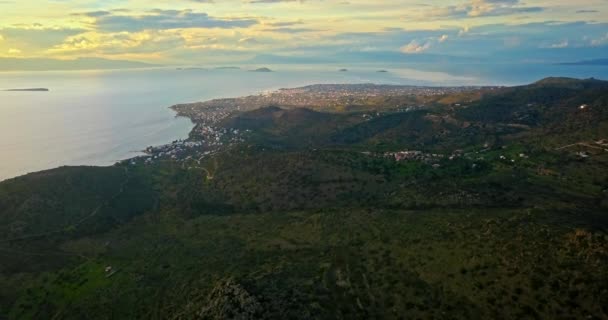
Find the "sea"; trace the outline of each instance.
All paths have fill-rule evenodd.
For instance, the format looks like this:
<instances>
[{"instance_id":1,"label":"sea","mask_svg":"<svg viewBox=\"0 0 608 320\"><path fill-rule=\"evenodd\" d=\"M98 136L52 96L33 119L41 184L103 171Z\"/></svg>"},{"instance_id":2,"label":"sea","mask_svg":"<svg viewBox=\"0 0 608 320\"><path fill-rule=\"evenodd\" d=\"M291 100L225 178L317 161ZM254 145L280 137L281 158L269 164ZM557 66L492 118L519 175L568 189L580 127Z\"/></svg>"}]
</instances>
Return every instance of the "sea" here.
<instances>
[{"instance_id":1,"label":"sea","mask_svg":"<svg viewBox=\"0 0 608 320\"><path fill-rule=\"evenodd\" d=\"M108 166L118 161L139 155L148 146L165 144L186 137L193 126L189 119L176 117L170 106L176 104L256 94L275 89L327 83L363 83L419 85L512 85L529 83L547 76L563 76L608 79L608 66L526 66L519 69L506 66L495 66L495 73L492 66L460 66L456 71L448 72L438 71L436 67L363 65L355 67L343 66L277 65L269 67L274 71L269 73L249 72L256 66L244 66L239 69L219 68L163 68L91 71L0 72L0 181L33 172L64 166L83 165ZM19 91L4 91L5 89L48 88L49 92ZM348 72L338 71L346 67Z\"/></svg>"}]
</instances>

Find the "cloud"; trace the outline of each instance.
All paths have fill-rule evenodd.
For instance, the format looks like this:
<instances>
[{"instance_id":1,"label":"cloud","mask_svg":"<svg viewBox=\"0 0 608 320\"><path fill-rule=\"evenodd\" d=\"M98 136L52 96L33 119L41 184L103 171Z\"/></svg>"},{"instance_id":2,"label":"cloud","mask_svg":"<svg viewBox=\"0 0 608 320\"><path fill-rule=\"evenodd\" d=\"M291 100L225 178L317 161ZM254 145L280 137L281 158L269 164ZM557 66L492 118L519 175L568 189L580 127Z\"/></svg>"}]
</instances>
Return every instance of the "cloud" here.
<instances>
[{"instance_id":1,"label":"cloud","mask_svg":"<svg viewBox=\"0 0 608 320\"><path fill-rule=\"evenodd\" d=\"M399 49L401 53L412 54L421 53L426 51L430 49L435 44L441 44L446 42L449 38L449 34L438 34L435 36L429 36L426 40L422 41L418 39L411 40L409 43Z\"/></svg>"},{"instance_id":2,"label":"cloud","mask_svg":"<svg viewBox=\"0 0 608 320\"><path fill-rule=\"evenodd\" d=\"M323 31L321 30L309 28L269 28L267 29L262 30L264 31L282 33L299 33L312 32Z\"/></svg>"},{"instance_id":3,"label":"cloud","mask_svg":"<svg viewBox=\"0 0 608 320\"><path fill-rule=\"evenodd\" d=\"M596 39L592 39L590 44L595 47L600 46L607 45L608 43L608 33L606 33L606 34Z\"/></svg>"},{"instance_id":4,"label":"cloud","mask_svg":"<svg viewBox=\"0 0 608 320\"><path fill-rule=\"evenodd\" d=\"M201 13L190 10L167 10L155 9L139 15L130 15L111 13L107 14L105 13L93 12L95 18L94 26L99 30L107 32L113 32L128 31L133 32L147 30L164 30L175 29L198 28L219 28L223 29L242 28L246 28L258 23L258 20L247 18L221 18L209 16L207 13ZM86 15L91 16L91 12Z\"/></svg>"},{"instance_id":5,"label":"cloud","mask_svg":"<svg viewBox=\"0 0 608 320\"><path fill-rule=\"evenodd\" d=\"M246 37L248 38L242 38L238 40L239 43L244 44L255 44L259 43L256 38L250 37Z\"/></svg>"},{"instance_id":6,"label":"cloud","mask_svg":"<svg viewBox=\"0 0 608 320\"><path fill-rule=\"evenodd\" d=\"M81 29L76 29L56 27L47 27L38 23L27 25L22 25L5 28L0 29L3 39L7 42L25 49L50 47L61 42L67 37L79 34L87 30Z\"/></svg>"},{"instance_id":7,"label":"cloud","mask_svg":"<svg viewBox=\"0 0 608 320\"><path fill-rule=\"evenodd\" d=\"M273 27L289 27L302 24L304 23L303 20L298 20L296 21L288 21L270 22L264 22L264 25L267 25Z\"/></svg>"},{"instance_id":8,"label":"cloud","mask_svg":"<svg viewBox=\"0 0 608 320\"><path fill-rule=\"evenodd\" d=\"M526 13L536 13L544 11L544 7L534 6L527 6L518 0L470 0L462 4L439 7L422 6L422 11L417 13L417 19L459 19L484 17L503 16Z\"/></svg>"},{"instance_id":9,"label":"cloud","mask_svg":"<svg viewBox=\"0 0 608 320\"><path fill-rule=\"evenodd\" d=\"M185 41L182 36L178 32L159 30L150 30L135 33L125 32L105 34L101 34L92 32L70 37L61 43L49 49L47 53L64 55L69 54L119 55L122 54L147 53L159 53L171 50L185 45Z\"/></svg>"},{"instance_id":10,"label":"cloud","mask_svg":"<svg viewBox=\"0 0 608 320\"><path fill-rule=\"evenodd\" d=\"M565 48L569 46L569 42L567 39L560 42L556 43L555 43L549 46L549 48Z\"/></svg>"},{"instance_id":11,"label":"cloud","mask_svg":"<svg viewBox=\"0 0 608 320\"><path fill-rule=\"evenodd\" d=\"M468 10L468 15L473 17L484 16L493 16L508 15L520 13L540 12L544 9L541 7L532 7L522 6L520 0L472 0Z\"/></svg>"},{"instance_id":12,"label":"cloud","mask_svg":"<svg viewBox=\"0 0 608 320\"><path fill-rule=\"evenodd\" d=\"M262 4L277 3L294 2L298 2L302 3L306 1L304 0L244 0L243 2L247 3L258 4Z\"/></svg>"},{"instance_id":13,"label":"cloud","mask_svg":"<svg viewBox=\"0 0 608 320\"><path fill-rule=\"evenodd\" d=\"M22 51L18 49L14 48L9 48L11 49L8 49L7 53L10 55L18 55L22 53Z\"/></svg>"},{"instance_id":14,"label":"cloud","mask_svg":"<svg viewBox=\"0 0 608 320\"><path fill-rule=\"evenodd\" d=\"M421 43L416 40L412 40L411 42L404 46L400 48L401 53L412 54L421 53L426 51L431 48L431 42L429 42Z\"/></svg>"},{"instance_id":15,"label":"cloud","mask_svg":"<svg viewBox=\"0 0 608 320\"><path fill-rule=\"evenodd\" d=\"M403 53L431 53L435 56L448 55L464 57L494 56L508 51L507 58L554 56L572 53L587 57L586 52L600 52L607 44L608 19L595 11L604 12L608 5L605 0L584 0L574 3L563 0L487 0L427 1L422 3L416 0L351 0L347 6L340 0L188 0L149 2L139 0L87 1L51 0L52 4L32 7L25 1L16 1L0 10L0 33L4 38L0 43L0 53L5 55L9 48L19 48L25 57L44 56L67 58L82 56L98 56L142 53L166 61L179 58L204 59L211 52L235 52L231 57L272 53L279 55L330 56L343 52L366 52L365 58L374 61L382 61L383 54L387 52L404 59ZM423 54L408 59L422 59Z\"/></svg>"},{"instance_id":16,"label":"cloud","mask_svg":"<svg viewBox=\"0 0 608 320\"><path fill-rule=\"evenodd\" d=\"M92 12L79 13L71 14L74 16L84 16L96 18L94 17L100 17L108 15L112 14L111 13L110 11L90 11Z\"/></svg>"},{"instance_id":17,"label":"cloud","mask_svg":"<svg viewBox=\"0 0 608 320\"><path fill-rule=\"evenodd\" d=\"M468 26L464 26L460 31L459 29L458 36L461 37L465 35L470 32L470 27Z\"/></svg>"}]
</instances>

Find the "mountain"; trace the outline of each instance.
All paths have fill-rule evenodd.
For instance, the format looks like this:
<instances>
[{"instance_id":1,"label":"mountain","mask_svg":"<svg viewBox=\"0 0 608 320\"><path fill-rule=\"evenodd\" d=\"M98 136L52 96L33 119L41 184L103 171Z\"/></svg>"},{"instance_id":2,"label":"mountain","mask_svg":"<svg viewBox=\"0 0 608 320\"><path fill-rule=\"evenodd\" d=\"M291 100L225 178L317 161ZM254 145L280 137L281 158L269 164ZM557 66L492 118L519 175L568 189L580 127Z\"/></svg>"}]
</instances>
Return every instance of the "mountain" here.
<instances>
[{"instance_id":1,"label":"mountain","mask_svg":"<svg viewBox=\"0 0 608 320\"><path fill-rule=\"evenodd\" d=\"M86 70L109 69L118 69L141 68L155 67L156 65L133 61L117 60L111 60L99 58L80 58L72 60L64 60L40 58L0 58L0 71L41 71L64 70Z\"/></svg>"},{"instance_id":2,"label":"mountain","mask_svg":"<svg viewBox=\"0 0 608 320\"><path fill-rule=\"evenodd\" d=\"M256 72L265 73L274 72L270 69L265 67L261 68L255 69L253 70L249 70L252 72Z\"/></svg>"},{"instance_id":3,"label":"mountain","mask_svg":"<svg viewBox=\"0 0 608 320\"><path fill-rule=\"evenodd\" d=\"M401 317L431 319L607 318L608 312L605 291L608 273L608 82L591 79L548 78L526 86L434 90L442 94L393 94L395 87L334 85L339 100L320 100L324 86L287 90L283 103L250 109L233 99L173 107L178 111L186 109L196 125L191 136L200 139L159 147L158 158L147 156L124 161L110 167L63 167L0 182L0 312L7 319L105 319L109 318L142 319L380 319ZM311 107L294 106L297 92L312 92ZM216 109L229 115L216 123L206 123ZM375 94L358 98L341 95L365 90ZM345 100L356 107L335 106Z\"/></svg>"},{"instance_id":4,"label":"mountain","mask_svg":"<svg viewBox=\"0 0 608 320\"><path fill-rule=\"evenodd\" d=\"M593 59L591 60L586 60L574 62L570 62L560 63L562 65L571 65L575 66L580 65L602 65L600 66L608 65L608 59Z\"/></svg>"}]
</instances>

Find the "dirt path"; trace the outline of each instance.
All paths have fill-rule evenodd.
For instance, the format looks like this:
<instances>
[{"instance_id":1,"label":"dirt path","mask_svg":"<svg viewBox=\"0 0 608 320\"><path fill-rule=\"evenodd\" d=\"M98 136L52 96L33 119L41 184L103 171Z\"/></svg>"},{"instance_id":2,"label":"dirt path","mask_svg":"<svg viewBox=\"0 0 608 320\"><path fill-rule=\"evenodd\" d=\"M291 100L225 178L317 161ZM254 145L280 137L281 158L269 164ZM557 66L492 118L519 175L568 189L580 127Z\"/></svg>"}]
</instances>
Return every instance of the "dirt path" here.
<instances>
[{"instance_id":1,"label":"dirt path","mask_svg":"<svg viewBox=\"0 0 608 320\"><path fill-rule=\"evenodd\" d=\"M601 150L605 150L604 148L597 146L595 146L585 142L580 142L576 143L560 147L555 149L556 150L561 150L572 147L577 146L581 146L589 148Z\"/></svg>"}]
</instances>

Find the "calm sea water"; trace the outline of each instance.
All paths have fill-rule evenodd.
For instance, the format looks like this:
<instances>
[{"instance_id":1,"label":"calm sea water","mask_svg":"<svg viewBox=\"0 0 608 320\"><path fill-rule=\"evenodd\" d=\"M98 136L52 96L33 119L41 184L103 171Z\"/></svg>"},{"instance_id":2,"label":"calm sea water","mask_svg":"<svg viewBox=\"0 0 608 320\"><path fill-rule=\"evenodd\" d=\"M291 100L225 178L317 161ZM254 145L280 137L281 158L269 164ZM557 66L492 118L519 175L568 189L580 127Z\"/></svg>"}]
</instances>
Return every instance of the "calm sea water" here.
<instances>
[{"instance_id":1,"label":"calm sea water","mask_svg":"<svg viewBox=\"0 0 608 320\"><path fill-rule=\"evenodd\" d=\"M389 73L378 73L375 67L361 68L347 72L337 72L339 67L324 68L292 67L288 70L279 66L271 66L277 71L272 73L255 73L242 70L189 70L161 69L110 71L53 72L0 73L0 89L49 87L50 92L12 92L0 91L0 181L31 172L67 165L110 165L119 160L135 156L147 146L163 144L186 137L192 126L188 119L176 118L170 106L179 103L208 100L213 98L241 96L284 87L292 87L318 83L363 83L410 84L427 85L432 84L453 85L495 83L503 81L499 78L473 76L456 76L438 72L425 72L402 68L392 68ZM582 75L595 76L581 70ZM551 75L551 71L547 70L545 75Z\"/></svg>"}]
</instances>

